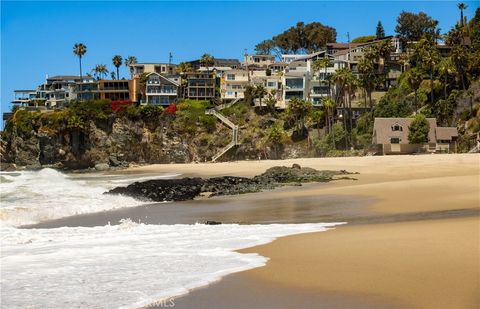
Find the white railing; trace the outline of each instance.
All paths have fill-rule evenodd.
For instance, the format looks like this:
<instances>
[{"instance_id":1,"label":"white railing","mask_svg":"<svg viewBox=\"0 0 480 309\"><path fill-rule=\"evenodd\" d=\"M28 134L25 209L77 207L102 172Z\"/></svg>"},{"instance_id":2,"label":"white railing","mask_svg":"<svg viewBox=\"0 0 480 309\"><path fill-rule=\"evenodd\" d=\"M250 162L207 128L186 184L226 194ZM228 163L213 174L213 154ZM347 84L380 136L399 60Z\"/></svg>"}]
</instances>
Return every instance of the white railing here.
<instances>
[{"instance_id":1,"label":"white railing","mask_svg":"<svg viewBox=\"0 0 480 309\"><path fill-rule=\"evenodd\" d=\"M213 109L208 109L205 113L209 115L212 115L216 117L226 125L232 129L232 138L231 142L227 145L218 153L214 156L212 158L212 162L214 162L220 157L230 150L232 148L238 145L239 145L239 137L238 139L239 131L239 127L223 115L218 112L214 109L212 108ZM226 104L224 104L230 106L236 103L237 100L234 101L230 103Z\"/></svg>"}]
</instances>

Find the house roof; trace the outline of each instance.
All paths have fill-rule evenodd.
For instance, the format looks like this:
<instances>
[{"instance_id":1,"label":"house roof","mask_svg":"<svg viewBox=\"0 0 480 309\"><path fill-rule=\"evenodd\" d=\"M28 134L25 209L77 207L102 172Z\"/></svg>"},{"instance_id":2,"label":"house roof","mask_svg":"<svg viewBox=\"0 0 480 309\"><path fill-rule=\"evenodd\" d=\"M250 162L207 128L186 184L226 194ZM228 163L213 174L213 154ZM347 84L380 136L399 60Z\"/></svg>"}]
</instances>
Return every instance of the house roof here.
<instances>
[{"instance_id":1,"label":"house roof","mask_svg":"<svg viewBox=\"0 0 480 309\"><path fill-rule=\"evenodd\" d=\"M166 80L171 83L177 86L181 85L180 84L174 80L172 79L155 72L150 72L152 73L147 74L147 77L151 75L156 75L165 80Z\"/></svg>"},{"instance_id":2,"label":"house roof","mask_svg":"<svg viewBox=\"0 0 480 309\"><path fill-rule=\"evenodd\" d=\"M435 131L437 140L452 140L453 137L457 137L458 135L458 131L456 127L437 127Z\"/></svg>"},{"instance_id":3,"label":"house roof","mask_svg":"<svg viewBox=\"0 0 480 309\"><path fill-rule=\"evenodd\" d=\"M89 76L82 76L82 78L79 76L60 75L59 75L56 76L48 77L47 80L73 80L88 79L92 79L87 77Z\"/></svg>"},{"instance_id":4,"label":"house roof","mask_svg":"<svg viewBox=\"0 0 480 309\"><path fill-rule=\"evenodd\" d=\"M408 139L408 129L410 125L414 118L374 118L374 142L377 144L391 144L391 138L400 138L400 144L409 144ZM435 118L426 118L429 123L429 132L428 137L430 143L436 143L436 136L435 132L437 127ZM392 127L396 125L401 126L402 130L400 131L393 131Z\"/></svg>"}]
</instances>

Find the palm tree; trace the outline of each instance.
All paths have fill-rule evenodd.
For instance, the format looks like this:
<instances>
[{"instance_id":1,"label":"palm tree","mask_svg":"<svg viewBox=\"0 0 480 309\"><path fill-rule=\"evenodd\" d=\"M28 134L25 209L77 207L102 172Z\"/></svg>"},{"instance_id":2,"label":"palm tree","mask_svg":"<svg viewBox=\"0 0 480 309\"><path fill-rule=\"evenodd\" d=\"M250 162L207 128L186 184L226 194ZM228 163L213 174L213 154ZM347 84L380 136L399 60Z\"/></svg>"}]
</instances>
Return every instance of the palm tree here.
<instances>
[{"instance_id":1,"label":"palm tree","mask_svg":"<svg viewBox=\"0 0 480 309\"><path fill-rule=\"evenodd\" d=\"M207 53L206 53L202 55L200 62L203 65L207 68L207 72L209 72L209 67L210 67L214 65L214 57Z\"/></svg>"},{"instance_id":2,"label":"palm tree","mask_svg":"<svg viewBox=\"0 0 480 309\"><path fill-rule=\"evenodd\" d=\"M407 79L410 86L414 91L414 101L415 107L414 105L415 112L415 114L418 109L417 98L417 92L423 80L423 77L421 73L418 68L414 68L409 71L409 74L407 78Z\"/></svg>"},{"instance_id":3,"label":"palm tree","mask_svg":"<svg viewBox=\"0 0 480 309\"><path fill-rule=\"evenodd\" d=\"M190 64L191 63L182 62L180 62L176 69L177 73L183 73L192 72L193 70Z\"/></svg>"},{"instance_id":4,"label":"palm tree","mask_svg":"<svg viewBox=\"0 0 480 309\"><path fill-rule=\"evenodd\" d=\"M347 108L346 105L346 95L348 92L348 83L351 78L350 76L352 73L350 69L345 67L338 70L332 75L332 79L336 84L338 89L336 98L335 103L337 104L339 99L342 99L343 114L342 115L344 130L347 131L346 119L345 114ZM345 149L349 148L346 139Z\"/></svg>"},{"instance_id":5,"label":"palm tree","mask_svg":"<svg viewBox=\"0 0 480 309\"><path fill-rule=\"evenodd\" d=\"M93 70L92 70L97 79L98 80L99 80L106 77L109 71L108 70L106 65L102 64L97 64Z\"/></svg>"},{"instance_id":6,"label":"palm tree","mask_svg":"<svg viewBox=\"0 0 480 309\"><path fill-rule=\"evenodd\" d=\"M322 105L325 111L326 121L327 128L327 132L329 133L331 132L332 124L333 108L334 110L335 102L331 99L332 98L326 97L322 99Z\"/></svg>"},{"instance_id":7,"label":"palm tree","mask_svg":"<svg viewBox=\"0 0 480 309\"><path fill-rule=\"evenodd\" d=\"M113 80L117 79L116 78L115 72L111 71L113 72L110 72L111 79Z\"/></svg>"},{"instance_id":8,"label":"palm tree","mask_svg":"<svg viewBox=\"0 0 480 309\"><path fill-rule=\"evenodd\" d=\"M447 95L448 76L453 74L454 72L455 74L455 68L451 58L449 57L444 57L440 62L438 66L438 70L441 77L444 77L444 99L447 99L448 93Z\"/></svg>"},{"instance_id":9,"label":"palm tree","mask_svg":"<svg viewBox=\"0 0 480 309\"><path fill-rule=\"evenodd\" d=\"M368 95L370 109L373 109L372 97L371 96L377 82L376 69L375 71L374 63L370 61L364 57L359 61L358 66L358 70L360 74L360 84L365 91L365 108L367 104L367 97Z\"/></svg>"},{"instance_id":10,"label":"palm tree","mask_svg":"<svg viewBox=\"0 0 480 309\"><path fill-rule=\"evenodd\" d=\"M464 26L464 17L463 12L468 6L464 3L458 3L457 6L460 11L460 25Z\"/></svg>"},{"instance_id":11,"label":"palm tree","mask_svg":"<svg viewBox=\"0 0 480 309\"><path fill-rule=\"evenodd\" d=\"M330 58L326 57L325 57L315 61L313 64L313 69L316 71L320 72L321 69L324 69L325 76L325 80L326 80L327 74L327 67L331 65L331 61Z\"/></svg>"},{"instance_id":12,"label":"palm tree","mask_svg":"<svg viewBox=\"0 0 480 309\"><path fill-rule=\"evenodd\" d=\"M259 99L259 104L261 108L262 106L262 100L267 93L267 92L264 86L262 85L257 85L254 90L255 97Z\"/></svg>"},{"instance_id":13,"label":"palm tree","mask_svg":"<svg viewBox=\"0 0 480 309\"><path fill-rule=\"evenodd\" d=\"M131 79L133 79L133 74L134 70L133 65L137 64L137 58L134 56L128 56L127 58L126 56L125 63L124 61L125 66L129 67L129 70L131 75Z\"/></svg>"},{"instance_id":14,"label":"palm tree","mask_svg":"<svg viewBox=\"0 0 480 309\"><path fill-rule=\"evenodd\" d=\"M73 52L79 59L80 75L80 79L82 79L82 64L81 59L82 61L82 57L87 51L87 46L82 43L76 43L73 48Z\"/></svg>"},{"instance_id":15,"label":"palm tree","mask_svg":"<svg viewBox=\"0 0 480 309\"><path fill-rule=\"evenodd\" d=\"M113 64L116 68L117 75L117 79L121 79L119 77L119 67L122 65L123 59L120 55L116 55L112 58L112 62Z\"/></svg>"}]
</instances>

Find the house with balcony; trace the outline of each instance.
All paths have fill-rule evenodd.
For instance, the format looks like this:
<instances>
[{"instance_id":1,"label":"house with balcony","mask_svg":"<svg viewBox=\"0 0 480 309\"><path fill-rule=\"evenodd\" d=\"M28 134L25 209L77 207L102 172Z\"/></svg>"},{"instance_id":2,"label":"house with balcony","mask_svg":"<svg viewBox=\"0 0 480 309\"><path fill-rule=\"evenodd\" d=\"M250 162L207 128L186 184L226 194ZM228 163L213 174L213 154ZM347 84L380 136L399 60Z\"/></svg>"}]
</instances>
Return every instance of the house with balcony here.
<instances>
[{"instance_id":1,"label":"house with balcony","mask_svg":"<svg viewBox=\"0 0 480 309\"><path fill-rule=\"evenodd\" d=\"M102 100L121 101L136 101L136 97L138 86L134 80L97 80L98 88L98 98Z\"/></svg>"},{"instance_id":2,"label":"house with balcony","mask_svg":"<svg viewBox=\"0 0 480 309\"><path fill-rule=\"evenodd\" d=\"M237 70L232 70L226 71L224 75L221 78L220 86L221 93L221 97L223 100L227 100L244 99L244 93L245 89L249 82L248 72L244 70L240 70L236 69Z\"/></svg>"},{"instance_id":3,"label":"house with balcony","mask_svg":"<svg viewBox=\"0 0 480 309\"><path fill-rule=\"evenodd\" d=\"M307 71L296 70L292 70L287 72L282 76L283 94L283 100L286 107L289 101L294 98L303 99L307 99L307 94L305 90L308 89L309 76Z\"/></svg>"},{"instance_id":4,"label":"house with balcony","mask_svg":"<svg viewBox=\"0 0 480 309\"><path fill-rule=\"evenodd\" d=\"M178 91L180 84L179 82L172 79L166 77L160 74L153 72L148 75L146 79L145 92L145 101L147 104L162 105L169 105L176 102L178 97Z\"/></svg>"},{"instance_id":5,"label":"house with balcony","mask_svg":"<svg viewBox=\"0 0 480 309\"><path fill-rule=\"evenodd\" d=\"M39 102L35 102L37 95L37 91L35 90L14 90L14 98L11 103L15 106L24 107L34 106L36 105L34 104Z\"/></svg>"},{"instance_id":6,"label":"house with balcony","mask_svg":"<svg viewBox=\"0 0 480 309\"><path fill-rule=\"evenodd\" d=\"M216 77L214 72L190 72L182 74L181 90L181 94L182 98L188 99L201 100L214 100L216 96Z\"/></svg>"}]
</instances>

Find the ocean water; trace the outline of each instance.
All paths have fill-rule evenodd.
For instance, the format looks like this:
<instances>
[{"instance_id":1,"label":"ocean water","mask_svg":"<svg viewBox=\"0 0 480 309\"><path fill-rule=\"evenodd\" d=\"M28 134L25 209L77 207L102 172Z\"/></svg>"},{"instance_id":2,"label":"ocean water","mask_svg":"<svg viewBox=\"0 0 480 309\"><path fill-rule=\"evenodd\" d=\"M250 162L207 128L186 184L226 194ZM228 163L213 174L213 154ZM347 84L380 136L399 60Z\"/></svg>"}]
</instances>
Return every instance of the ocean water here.
<instances>
[{"instance_id":1,"label":"ocean water","mask_svg":"<svg viewBox=\"0 0 480 309\"><path fill-rule=\"evenodd\" d=\"M134 176L126 178L79 176L68 176L51 169L46 169L36 172L0 173L1 213L1 262L0 277L1 303L3 308L138 308L167 298L185 294L190 290L218 280L224 275L265 265L267 258L256 254L240 254L236 250L270 242L275 238L288 235L326 230L334 227L336 223L299 224L244 225L228 224L211 226L202 224L184 225L149 225L133 222L126 218L120 224L94 227L66 227L50 229L22 229L17 226L80 213L96 212L108 209L137 206L143 203L127 197L102 195L108 188L137 180ZM163 177L176 177L172 174Z\"/></svg>"}]
</instances>

